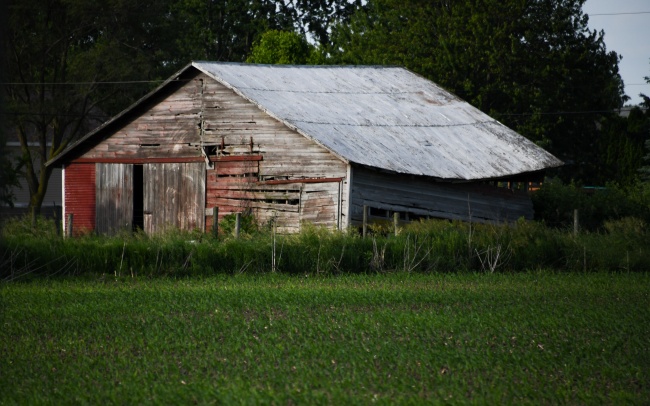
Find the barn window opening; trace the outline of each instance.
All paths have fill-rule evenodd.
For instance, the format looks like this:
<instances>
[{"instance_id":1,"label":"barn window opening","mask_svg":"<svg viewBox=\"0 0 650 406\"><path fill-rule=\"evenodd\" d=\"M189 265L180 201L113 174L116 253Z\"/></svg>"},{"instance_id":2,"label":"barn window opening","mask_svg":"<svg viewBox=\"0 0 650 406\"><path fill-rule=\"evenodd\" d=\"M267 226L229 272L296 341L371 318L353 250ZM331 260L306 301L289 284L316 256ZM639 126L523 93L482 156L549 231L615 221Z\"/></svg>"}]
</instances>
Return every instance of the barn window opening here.
<instances>
[{"instance_id":1,"label":"barn window opening","mask_svg":"<svg viewBox=\"0 0 650 406\"><path fill-rule=\"evenodd\" d=\"M143 165L133 165L133 214L132 225L133 231L144 229L144 186Z\"/></svg>"},{"instance_id":2,"label":"barn window opening","mask_svg":"<svg viewBox=\"0 0 650 406\"><path fill-rule=\"evenodd\" d=\"M381 209L373 207L370 207L369 210L371 216L378 217L382 217L387 218L389 217L389 213L388 210Z\"/></svg>"}]
</instances>

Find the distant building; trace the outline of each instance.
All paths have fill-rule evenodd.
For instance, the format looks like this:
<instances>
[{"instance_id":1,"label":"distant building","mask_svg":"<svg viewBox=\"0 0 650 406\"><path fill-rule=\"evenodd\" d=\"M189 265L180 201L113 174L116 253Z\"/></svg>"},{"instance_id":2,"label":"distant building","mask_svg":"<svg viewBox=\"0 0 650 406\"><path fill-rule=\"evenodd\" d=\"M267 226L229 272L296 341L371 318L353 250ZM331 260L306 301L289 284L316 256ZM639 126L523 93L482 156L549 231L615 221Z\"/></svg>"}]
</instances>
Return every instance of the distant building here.
<instances>
[{"instance_id":1,"label":"distant building","mask_svg":"<svg viewBox=\"0 0 650 406\"><path fill-rule=\"evenodd\" d=\"M59 217L63 202L62 191L62 172L61 168L53 168L52 174L48 183L47 191L42 206L42 214L49 217L53 216L57 209ZM26 214L29 203L30 197L29 189L24 174L19 176L19 182L20 186L12 188L11 192L13 196L13 207L0 203L0 217L9 217L20 216ZM16 141L7 142L7 151L10 157L14 162L18 161L22 153L20 143ZM39 145L34 143L29 145L35 148Z\"/></svg>"}]
</instances>

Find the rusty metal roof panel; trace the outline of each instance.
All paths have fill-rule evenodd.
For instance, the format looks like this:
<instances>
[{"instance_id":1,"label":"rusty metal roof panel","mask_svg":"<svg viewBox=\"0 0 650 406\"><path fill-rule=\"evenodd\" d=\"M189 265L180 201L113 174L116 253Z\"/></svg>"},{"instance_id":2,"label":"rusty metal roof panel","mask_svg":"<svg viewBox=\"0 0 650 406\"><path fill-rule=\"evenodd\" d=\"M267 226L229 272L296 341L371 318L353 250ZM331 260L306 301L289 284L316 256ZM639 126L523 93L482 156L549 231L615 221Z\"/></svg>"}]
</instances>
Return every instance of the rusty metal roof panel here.
<instances>
[{"instance_id":1,"label":"rusty metal roof panel","mask_svg":"<svg viewBox=\"0 0 650 406\"><path fill-rule=\"evenodd\" d=\"M430 81L403 68L389 67L258 65L206 62L194 62L193 66L229 87L274 117L325 147L346 161L405 174L422 175L453 180L467 180L497 178L559 166L562 162L527 139Z\"/></svg>"}]
</instances>

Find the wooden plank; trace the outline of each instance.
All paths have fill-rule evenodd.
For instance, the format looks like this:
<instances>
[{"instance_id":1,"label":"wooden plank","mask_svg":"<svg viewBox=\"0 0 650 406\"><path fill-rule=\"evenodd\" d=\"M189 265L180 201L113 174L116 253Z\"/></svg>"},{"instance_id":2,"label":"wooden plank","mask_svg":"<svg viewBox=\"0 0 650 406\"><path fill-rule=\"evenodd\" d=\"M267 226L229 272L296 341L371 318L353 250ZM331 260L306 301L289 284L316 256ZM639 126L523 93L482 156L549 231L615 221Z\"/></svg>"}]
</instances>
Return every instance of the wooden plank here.
<instances>
[{"instance_id":1,"label":"wooden plank","mask_svg":"<svg viewBox=\"0 0 650 406\"><path fill-rule=\"evenodd\" d=\"M293 183L324 183L335 182L339 182L344 178L304 178L302 179L295 179L279 180L275 180L261 181L260 184L269 185L281 185Z\"/></svg>"},{"instance_id":2,"label":"wooden plank","mask_svg":"<svg viewBox=\"0 0 650 406\"><path fill-rule=\"evenodd\" d=\"M101 163L96 165L96 231L101 234L114 234L122 230L131 230L133 217L133 165L129 164Z\"/></svg>"},{"instance_id":3,"label":"wooden plank","mask_svg":"<svg viewBox=\"0 0 650 406\"><path fill-rule=\"evenodd\" d=\"M206 194L209 196L221 197L234 199L257 200L298 200L300 196L299 192L288 193L284 192L259 192L247 190L242 190L224 189L222 190L211 190Z\"/></svg>"},{"instance_id":4,"label":"wooden plank","mask_svg":"<svg viewBox=\"0 0 650 406\"><path fill-rule=\"evenodd\" d=\"M216 157L210 156L210 161L215 162L226 162L249 161L263 161L263 155L235 155L233 156L220 156Z\"/></svg>"},{"instance_id":5,"label":"wooden plank","mask_svg":"<svg viewBox=\"0 0 650 406\"><path fill-rule=\"evenodd\" d=\"M205 223L205 163L165 163L147 164L143 166L144 180L144 212L152 214L152 232L160 232L170 225L185 230L199 229L204 231Z\"/></svg>"},{"instance_id":6,"label":"wooden plank","mask_svg":"<svg viewBox=\"0 0 650 406\"><path fill-rule=\"evenodd\" d=\"M97 158L80 158L74 161L76 163L97 163L130 164L160 163L199 163L205 160L201 157L181 157L159 158L105 158L101 157Z\"/></svg>"}]
</instances>

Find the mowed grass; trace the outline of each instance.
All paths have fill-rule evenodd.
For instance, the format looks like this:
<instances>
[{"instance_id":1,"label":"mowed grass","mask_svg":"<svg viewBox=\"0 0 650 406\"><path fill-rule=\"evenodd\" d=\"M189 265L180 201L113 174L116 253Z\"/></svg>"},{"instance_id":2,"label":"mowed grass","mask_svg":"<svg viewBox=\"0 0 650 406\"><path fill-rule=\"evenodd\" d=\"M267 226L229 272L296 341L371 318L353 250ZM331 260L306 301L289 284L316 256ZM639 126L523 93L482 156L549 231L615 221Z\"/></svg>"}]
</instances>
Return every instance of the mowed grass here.
<instances>
[{"instance_id":1,"label":"mowed grass","mask_svg":"<svg viewBox=\"0 0 650 406\"><path fill-rule=\"evenodd\" d=\"M475 403L480 404L644 404L650 399L650 275L646 273L624 274L564 274L539 271L514 274L415 274L399 273L326 277L274 275L242 275L180 280L164 279L44 280L0 285L0 404L118 403L127 404L369 404Z\"/></svg>"}]
</instances>

